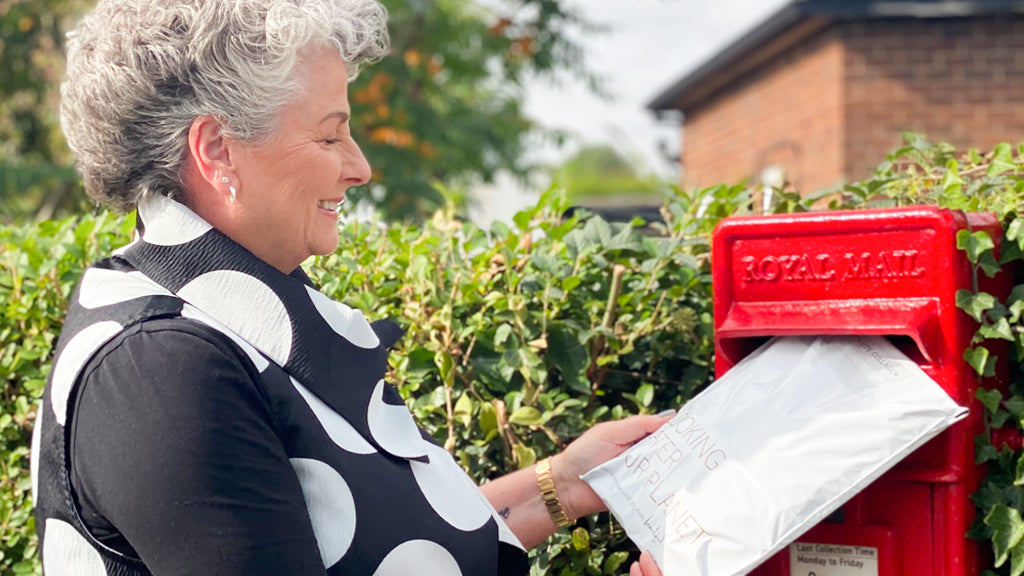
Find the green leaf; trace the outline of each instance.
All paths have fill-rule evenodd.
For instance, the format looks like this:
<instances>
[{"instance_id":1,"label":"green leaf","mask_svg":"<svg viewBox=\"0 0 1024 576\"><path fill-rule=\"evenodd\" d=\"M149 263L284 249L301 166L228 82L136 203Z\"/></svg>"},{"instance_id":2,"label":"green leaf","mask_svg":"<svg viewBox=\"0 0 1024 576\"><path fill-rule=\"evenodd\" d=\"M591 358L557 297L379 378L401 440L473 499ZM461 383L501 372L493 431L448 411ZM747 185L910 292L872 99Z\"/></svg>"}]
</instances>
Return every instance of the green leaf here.
<instances>
[{"instance_id":1,"label":"green leaf","mask_svg":"<svg viewBox=\"0 0 1024 576\"><path fill-rule=\"evenodd\" d=\"M1015 166L1012 153L1012 149L1008 143L1000 143L995 147L992 160L986 172L987 176L994 177L1007 172L1015 173Z\"/></svg>"},{"instance_id":2,"label":"green leaf","mask_svg":"<svg viewBox=\"0 0 1024 576\"><path fill-rule=\"evenodd\" d=\"M1024 397L1015 394L1012 395L1005 401L1004 406L1015 418L1020 419L1024 418Z\"/></svg>"},{"instance_id":3,"label":"green leaf","mask_svg":"<svg viewBox=\"0 0 1024 576\"><path fill-rule=\"evenodd\" d=\"M641 407L648 408L653 400L655 391L653 385L648 383L642 385L638 388L635 396Z\"/></svg>"},{"instance_id":4,"label":"green leaf","mask_svg":"<svg viewBox=\"0 0 1024 576\"><path fill-rule=\"evenodd\" d=\"M548 349L544 359L549 366L557 368L567 386L578 393L589 394L591 390L589 381L586 376L586 369L589 364L589 355L585 346L579 342L574 332L563 323L559 322L549 325L548 342Z\"/></svg>"},{"instance_id":5,"label":"green leaf","mask_svg":"<svg viewBox=\"0 0 1024 576\"><path fill-rule=\"evenodd\" d=\"M438 368L442 380L449 389L454 385L455 371L455 362L451 355L442 351L438 351L435 355L435 363Z\"/></svg>"},{"instance_id":6,"label":"green leaf","mask_svg":"<svg viewBox=\"0 0 1024 576\"><path fill-rule=\"evenodd\" d=\"M991 251L987 251L979 256L978 263L981 269L989 278L992 278L1002 271L1002 266L997 261L993 252Z\"/></svg>"},{"instance_id":7,"label":"green leaf","mask_svg":"<svg viewBox=\"0 0 1024 576\"><path fill-rule=\"evenodd\" d=\"M970 262L977 263L981 254L994 248L995 244L987 232L983 231L979 231L971 233L969 230L964 229L958 231L956 236L957 240L957 247L966 252Z\"/></svg>"},{"instance_id":8,"label":"green leaf","mask_svg":"<svg viewBox=\"0 0 1024 576\"><path fill-rule=\"evenodd\" d=\"M991 415L990 424L992 428L1002 428L1007 421L1012 415L1006 410L1001 409L996 411L995 415Z\"/></svg>"},{"instance_id":9,"label":"green leaf","mask_svg":"<svg viewBox=\"0 0 1024 576\"><path fill-rule=\"evenodd\" d=\"M604 220L599 217L593 217L587 221L583 231L586 238L592 242L598 244L603 247L607 247L611 243L613 236L611 226Z\"/></svg>"},{"instance_id":10,"label":"green leaf","mask_svg":"<svg viewBox=\"0 0 1024 576\"><path fill-rule=\"evenodd\" d=\"M979 465L994 459L998 458L998 451L991 443L990 438L984 434L975 436L975 464Z\"/></svg>"},{"instance_id":11,"label":"green leaf","mask_svg":"<svg viewBox=\"0 0 1024 576\"><path fill-rule=\"evenodd\" d=\"M642 248L642 240L639 234L633 229L629 227L625 227L605 244L605 249L640 251Z\"/></svg>"},{"instance_id":12,"label":"green leaf","mask_svg":"<svg viewBox=\"0 0 1024 576\"><path fill-rule=\"evenodd\" d=\"M985 347L979 346L974 348L969 348L964 351L963 357L975 370L979 375L986 377L994 376L995 361L996 357L990 355L989 351Z\"/></svg>"},{"instance_id":13,"label":"green leaf","mask_svg":"<svg viewBox=\"0 0 1024 576\"><path fill-rule=\"evenodd\" d=\"M481 431L486 435L492 432L496 432L498 428L497 415L497 411L493 404L485 402L480 405L478 420Z\"/></svg>"},{"instance_id":14,"label":"green leaf","mask_svg":"<svg viewBox=\"0 0 1024 576\"><path fill-rule=\"evenodd\" d=\"M1010 554L1011 561L1010 576L1020 576L1024 571L1024 540L1021 540L1011 549Z\"/></svg>"},{"instance_id":15,"label":"green leaf","mask_svg":"<svg viewBox=\"0 0 1024 576\"><path fill-rule=\"evenodd\" d=\"M1004 339L1012 342L1014 338L1008 319L1004 317L1005 318L999 318L994 324L983 326L979 329L979 334L986 338L993 338Z\"/></svg>"},{"instance_id":16,"label":"green leaf","mask_svg":"<svg viewBox=\"0 0 1024 576\"><path fill-rule=\"evenodd\" d=\"M539 425L542 421L542 413L536 408L529 406L524 406L514 411L509 418L509 423L526 426Z\"/></svg>"},{"instance_id":17,"label":"green leaf","mask_svg":"<svg viewBox=\"0 0 1024 576\"><path fill-rule=\"evenodd\" d=\"M468 392L464 392L457 401L454 407L454 418L461 423L464 427L469 428L472 421L473 406L473 402Z\"/></svg>"},{"instance_id":18,"label":"green leaf","mask_svg":"<svg viewBox=\"0 0 1024 576\"><path fill-rule=\"evenodd\" d=\"M975 321L980 322L986 311L992 309L996 303L996 299L990 294L982 292L980 293L974 293L969 290L961 289L955 293L955 300L956 306L969 314Z\"/></svg>"},{"instance_id":19,"label":"green leaf","mask_svg":"<svg viewBox=\"0 0 1024 576\"><path fill-rule=\"evenodd\" d=\"M589 552L590 548L590 536L587 530L582 527L578 527L572 531L572 541L574 549L580 552Z\"/></svg>"},{"instance_id":20,"label":"green leaf","mask_svg":"<svg viewBox=\"0 0 1024 576\"><path fill-rule=\"evenodd\" d=\"M623 551L618 551L610 554L606 560L603 567L602 574L606 576L612 576L618 573L620 568L628 559L630 553Z\"/></svg>"},{"instance_id":21,"label":"green leaf","mask_svg":"<svg viewBox=\"0 0 1024 576\"><path fill-rule=\"evenodd\" d=\"M517 444L515 447L515 451L519 461L520 468L526 468L534 465L536 461L536 452L531 448L522 444Z\"/></svg>"},{"instance_id":22,"label":"green leaf","mask_svg":"<svg viewBox=\"0 0 1024 576\"><path fill-rule=\"evenodd\" d=\"M1024 284L1017 284L1012 290L1006 301L1010 315L1009 320L1012 324L1016 324L1020 320L1021 314L1024 310Z\"/></svg>"},{"instance_id":23,"label":"green leaf","mask_svg":"<svg viewBox=\"0 0 1024 576\"><path fill-rule=\"evenodd\" d=\"M1012 220L1008 225L1006 231L1006 238L1019 244L1024 242L1024 218L1018 217Z\"/></svg>"},{"instance_id":24,"label":"green leaf","mask_svg":"<svg viewBox=\"0 0 1024 576\"><path fill-rule=\"evenodd\" d=\"M984 517L984 523L993 529L992 543L995 555L995 567L1001 567L1009 557L1010 550L1018 545L1024 536L1024 524L1018 511L1003 505L997 505Z\"/></svg>"},{"instance_id":25,"label":"green leaf","mask_svg":"<svg viewBox=\"0 0 1024 576\"><path fill-rule=\"evenodd\" d=\"M519 211L514 215L513 220L519 229L525 231L529 230L530 223L532 219L531 213L526 211Z\"/></svg>"},{"instance_id":26,"label":"green leaf","mask_svg":"<svg viewBox=\"0 0 1024 576\"><path fill-rule=\"evenodd\" d=\"M512 332L512 326L503 322L496 329L494 340L494 345L496 349L500 349L503 344L505 343Z\"/></svg>"},{"instance_id":27,"label":"green leaf","mask_svg":"<svg viewBox=\"0 0 1024 576\"><path fill-rule=\"evenodd\" d=\"M954 159L950 159L946 165L946 171L940 185L946 194L960 195L964 181L958 174L958 162Z\"/></svg>"},{"instance_id":28,"label":"green leaf","mask_svg":"<svg viewBox=\"0 0 1024 576\"><path fill-rule=\"evenodd\" d=\"M976 391L975 396L983 405L990 414L994 414L998 410L1003 398L1002 393L998 390L988 390L979 387Z\"/></svg>"},{"instance_id":29,"label":"green leaf","mask_svg":"<svg viewBox=\"0 0 1024 576\"><path fill-rule=\"evenodd\" d=\"M1013 484L1015 486L1019 486L1024 485L1024 452L1018 458L1016 463L1015 472L1015 476Z\"/></svg>"}]
</instances>

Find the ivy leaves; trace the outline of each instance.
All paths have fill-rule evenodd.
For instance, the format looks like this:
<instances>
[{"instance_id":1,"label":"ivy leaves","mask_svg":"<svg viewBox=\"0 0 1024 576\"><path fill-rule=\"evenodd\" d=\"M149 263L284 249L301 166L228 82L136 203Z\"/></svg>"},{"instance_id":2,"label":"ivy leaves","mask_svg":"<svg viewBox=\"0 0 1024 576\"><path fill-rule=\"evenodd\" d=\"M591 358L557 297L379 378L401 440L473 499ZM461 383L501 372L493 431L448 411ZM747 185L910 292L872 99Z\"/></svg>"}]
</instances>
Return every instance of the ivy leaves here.
<instances>
[{"instance_id":1,"label":"ivy leaves","mask_svg":"<svg viewBox=\"0 0 1024 576\"><path fill-rule=\"evenodd\" d=\"M946 145L933 146L920 137L908 139L908 146L894 154L890 161L910 159L917 163L901 173L892 172L893 162L880 168L880 175L886 175L884 189L898 202L931 201L949 209L994 212L1004 223L1003 239L998 260L995 253L997 243L984 231L960 230L957 235L957 247L964 252L972 268L972 288L957 291L956 305L978 323L979 327L963 357L980 377L989 378L996 376L997 355L992 352L1000 341L1009 343L1014 352L1009 372L1009 396L997 390L978 389L976 397L985 409L985 432L975 440L976 463L987 465L987 473L979 490L972 497L979 514L968 536L991 540L997 571L986 571L986 575L1008 574L1014 576L1024 575L1024 522L1020 516L1024 506L1024 455L1021 451L1021 430L1024 426L1024 380L1020 363L1024 360L1024 328L1021 323L1024 310L1024 284L1015 285L1005 302L980 289L979 275L993 277L1000 273L1008 275L1024 256L1024 220L1019 213L1024 187L1021 161L1024 156L1024 144L1015 151L1008 143L999 144L986 156L973 150L959 157Z\"/></svg>"}]
</instances>

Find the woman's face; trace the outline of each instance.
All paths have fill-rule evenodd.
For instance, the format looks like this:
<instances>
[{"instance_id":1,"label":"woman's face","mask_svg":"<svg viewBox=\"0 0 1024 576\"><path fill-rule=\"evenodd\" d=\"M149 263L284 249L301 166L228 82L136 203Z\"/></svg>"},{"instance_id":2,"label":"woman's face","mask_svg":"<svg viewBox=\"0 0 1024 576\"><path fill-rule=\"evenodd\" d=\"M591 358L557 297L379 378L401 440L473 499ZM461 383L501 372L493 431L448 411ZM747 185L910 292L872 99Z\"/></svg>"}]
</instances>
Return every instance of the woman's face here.
<instances>
[{"instance_id":1,"label":"woman's face","mask_svg":"<svg viewBox=\"0 0 1024 576\"><path fill-rule=\"evenodd\" d=\"M297 68L303 89L297 100L284 107L279 115L277 132L267 144L235 148L232 159L239 182L236 205L238 227L233 238L258 256L283 272L288 273L311 255L331 253L338 244L337 209L349 187L365 183L370 177L370 167L350 133L347 70L337 51L321 50L310 53Z\"/></svg>"}]
</instances>

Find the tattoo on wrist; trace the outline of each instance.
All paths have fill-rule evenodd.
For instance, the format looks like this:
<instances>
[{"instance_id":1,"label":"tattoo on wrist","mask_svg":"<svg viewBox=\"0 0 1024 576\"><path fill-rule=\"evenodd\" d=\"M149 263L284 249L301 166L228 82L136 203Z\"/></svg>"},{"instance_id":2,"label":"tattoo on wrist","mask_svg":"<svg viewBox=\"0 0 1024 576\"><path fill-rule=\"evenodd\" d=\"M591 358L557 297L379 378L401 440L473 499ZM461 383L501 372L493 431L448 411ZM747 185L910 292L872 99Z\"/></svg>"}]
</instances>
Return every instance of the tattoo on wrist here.
<instances>
[{"instance_id":1,"label":"tattoo on wrist","mask_svg":"<svg viewBox=\"0 0 1024 576\"><path fill-rule=\"evenodd\" d=\"M497 513L504 519L508 519L510 515L510 509L509 507L505 507Z\"/></svg>"}]
</instances>

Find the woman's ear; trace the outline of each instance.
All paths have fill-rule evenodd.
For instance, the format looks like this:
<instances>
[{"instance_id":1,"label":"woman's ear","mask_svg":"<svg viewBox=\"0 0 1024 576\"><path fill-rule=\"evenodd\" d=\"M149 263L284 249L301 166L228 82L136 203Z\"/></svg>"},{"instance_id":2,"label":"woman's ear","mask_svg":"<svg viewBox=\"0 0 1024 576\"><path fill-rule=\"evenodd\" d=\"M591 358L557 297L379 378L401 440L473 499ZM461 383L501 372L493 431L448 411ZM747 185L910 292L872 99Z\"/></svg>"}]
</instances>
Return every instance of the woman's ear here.
<instances>
[{"instance_id":1,"label":"woman's ear","mask_svg":"<svg viewBox=\"0 0 1024 576\"><path fill-rule=\"evenodd\" d=\"M223 178L228 177L233 179L235 168L232 162L231 151L233 140L229 137L224 135L222 123L213 116L207 115L195 118L190 126L187 139L190 158L196 175L215 189L223 187Z\"/></svg>"}]
</instances>

